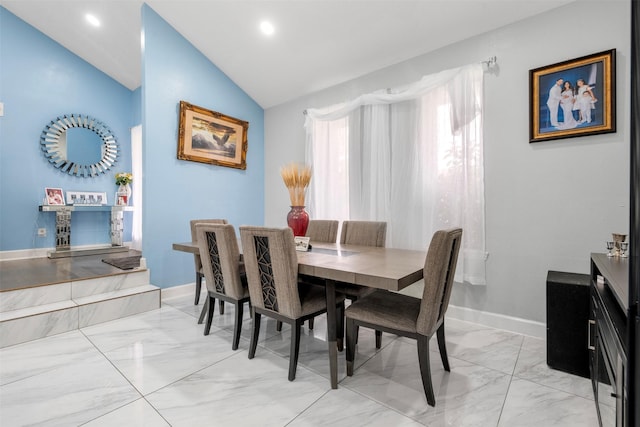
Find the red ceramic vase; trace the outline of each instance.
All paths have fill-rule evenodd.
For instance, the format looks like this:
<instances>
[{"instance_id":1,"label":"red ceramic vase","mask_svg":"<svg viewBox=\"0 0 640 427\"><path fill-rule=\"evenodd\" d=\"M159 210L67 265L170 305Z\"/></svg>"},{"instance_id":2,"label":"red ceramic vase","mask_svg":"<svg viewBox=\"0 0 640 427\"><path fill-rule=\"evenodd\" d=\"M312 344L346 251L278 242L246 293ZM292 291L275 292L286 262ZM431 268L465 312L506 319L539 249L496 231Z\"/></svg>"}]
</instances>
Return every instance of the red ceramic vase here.
<instances>
[{"instance_id":1,"label":"red ceramic vase","mask_svg":"<svg viewBox=\"0 0 640 427\"><path fill-rule=\"evenodd\" d=\"M306 232L309 222L309 215L305 210L305 206L291 206L291 209L287 216L287 223L289 227L293 230L294 236L305 236Z\"/></svg>"}]
</instances>

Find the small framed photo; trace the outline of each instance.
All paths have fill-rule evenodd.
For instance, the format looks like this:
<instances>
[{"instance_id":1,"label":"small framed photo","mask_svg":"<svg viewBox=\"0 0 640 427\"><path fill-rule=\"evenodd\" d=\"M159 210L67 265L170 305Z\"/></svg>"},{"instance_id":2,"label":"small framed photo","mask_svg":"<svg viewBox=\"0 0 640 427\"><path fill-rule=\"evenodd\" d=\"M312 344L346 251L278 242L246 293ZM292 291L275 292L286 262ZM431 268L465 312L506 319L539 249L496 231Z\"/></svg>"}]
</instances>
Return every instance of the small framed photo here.
<instances>
[{"instance_id":1,"label":"small framed photo","mask_svg":"<svg viewBox=\"0 0 640 427\"><path fill-rule=\"evenodd\" d=\"M114 197L115 197L115 205L118 206L127 206L129 202L129 197L126 195L124 195L116 193Z\"/></svg>"},{"instance_id":2,"label":"small framed photo","mask_svg":"<svg viewBox=\"0 0 640 427\"><path fill-rule=\"evenodd\" d=\"M106 192L97 192L75 191L67 191L67 204L75 205L96 206L101 206L107 204L107 197Z\"/></svg>"},{"instance_id":3,"label":"small framed photo","mask_svg":"<svg viewBox=\"0 0 640 427\"><path fill-rule=\"evenodd\" d=\"M309 247L310 237L300 236L295 236L294 238L296 251L301 251L305 252L308 251Z\"/></svg>"},{"instance_id":4,"label":"small framed photo","mask_svg":"<svg viewBox=\"0 0 640 427\"><path fill-rule=\"evenodd\" d=\"M59 188L45 188L46 203L49 205L65 205L63 189Z\"/></svg>"},{"instance_id":5,"label":"small framed photo","mask_svg":"<svg viewBox=\"0 0 640 427\"><path fill-rule=\"evenodd\" d=\"M223 114L190 104L184 101L180 101L180 114L177 159L186 160L246 170L247 134L249 123Z\"/></svg>"},{"instance_id":6,"label":"small framed photo","mask_svg":"<svg viewBox=\"0 0 640 427\"><path fill-rule=\"evenodd\" d=\"M529 71L530 93L530 143L536 142L597 134L616 132L616 100L615 49L602 52L534 69Z\"/></svg>"}]
</instances>

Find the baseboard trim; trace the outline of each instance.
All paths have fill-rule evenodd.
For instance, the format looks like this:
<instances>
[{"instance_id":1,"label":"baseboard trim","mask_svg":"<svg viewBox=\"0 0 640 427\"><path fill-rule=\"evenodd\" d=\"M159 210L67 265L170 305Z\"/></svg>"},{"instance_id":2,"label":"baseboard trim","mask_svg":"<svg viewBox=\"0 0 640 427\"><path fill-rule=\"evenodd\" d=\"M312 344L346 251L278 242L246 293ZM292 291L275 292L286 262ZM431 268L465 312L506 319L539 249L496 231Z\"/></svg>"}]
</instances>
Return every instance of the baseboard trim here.
<instances>
[{"instance_id":1,"label":"baseboard trim","mask_svg":"<svg viewBox=\"0 0 640 427\"><path fill-rule=\"evenodd\" d=\"M191 295L194 296L195 290L195 282L186 284L180 285L167 288L162 288L161 292L162 300L163 301L170 299L187 295Z\"/></svg>"},{"instance_id":2,"label":"baseboard trim","mask_svg":"<svg viewBox=\"0 0 640 427\"><path fill-rule=\"evenodd\" d=\"M481 311L469 308L456 306L450 304L447 311L447 316L459 320L467 321L495 328L544 339L546 336L546 323L494 313Z\"/></svg>"}]
</instances>

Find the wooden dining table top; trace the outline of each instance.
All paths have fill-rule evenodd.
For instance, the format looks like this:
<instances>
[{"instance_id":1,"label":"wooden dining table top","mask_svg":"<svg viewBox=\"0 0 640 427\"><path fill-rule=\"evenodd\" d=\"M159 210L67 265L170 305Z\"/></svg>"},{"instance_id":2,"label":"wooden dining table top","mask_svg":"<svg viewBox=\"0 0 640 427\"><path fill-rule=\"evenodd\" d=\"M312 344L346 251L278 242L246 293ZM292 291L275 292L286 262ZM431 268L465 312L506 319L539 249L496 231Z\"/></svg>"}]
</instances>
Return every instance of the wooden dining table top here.
<instances>
[{"instance_id":1,"label":"wooden dining table top","mask_svg":"<svg viewBox=\"0 0 640 427\"><path fill-rule=\"evenodd\" d=\"M426 251L376 247L313 242L310 251L297 251L299 273L316 277L371 287L396 291L404 288L422 279ZM173 249L190 253L198 253L198 247L196 242L173 243Z\"/></svg>"}]
</instances>

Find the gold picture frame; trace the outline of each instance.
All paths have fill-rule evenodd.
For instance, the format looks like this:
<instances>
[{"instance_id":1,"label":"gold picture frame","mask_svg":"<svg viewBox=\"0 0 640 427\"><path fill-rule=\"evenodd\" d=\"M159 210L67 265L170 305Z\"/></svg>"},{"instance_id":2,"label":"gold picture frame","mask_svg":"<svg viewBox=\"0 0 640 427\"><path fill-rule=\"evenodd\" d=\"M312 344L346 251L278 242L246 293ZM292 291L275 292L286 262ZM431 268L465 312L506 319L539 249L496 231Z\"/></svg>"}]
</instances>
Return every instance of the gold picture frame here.
<instances>
[{"instance_id":1,"label":"gold picture frame","mask_svg":"<svg viewBox=\"0 0 640 427\"><path fill-rule=\"evenodd\" d=\"M247 135L249 123L217 112L193 105L184 101L180 101L180 114L177 159L186 160L246 170L246 155L248 146Z\"/></svg>"},{"instance_id":2,"label":"gold picture frame","mask_svg":"<svg viewBox=\"0 0 640 427\"><path fill-rule=\"evenodd\" d=\"M530 143L564 138L616 132L616 74L615 70L616 50L612 49L594 54L534 69L529 71L530 95Z\"/></svg>"}]
</instances>

